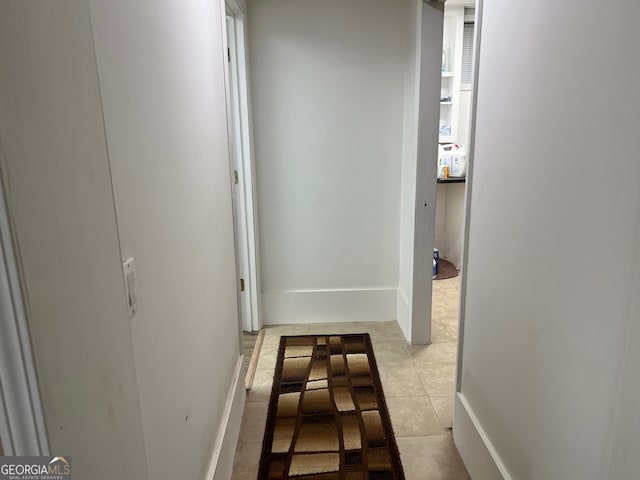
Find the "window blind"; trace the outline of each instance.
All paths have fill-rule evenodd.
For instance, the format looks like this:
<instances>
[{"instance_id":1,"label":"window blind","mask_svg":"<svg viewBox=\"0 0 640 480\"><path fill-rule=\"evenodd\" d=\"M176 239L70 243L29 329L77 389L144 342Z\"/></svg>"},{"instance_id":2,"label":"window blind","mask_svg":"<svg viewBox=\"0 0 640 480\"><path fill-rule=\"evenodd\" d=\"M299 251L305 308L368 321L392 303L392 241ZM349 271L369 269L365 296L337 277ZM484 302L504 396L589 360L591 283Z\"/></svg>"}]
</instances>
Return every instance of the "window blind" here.
<instances>
[{"instance_id":1,"label":"window blind","mask_svg":"<svg viewBox=\"0 0 640 480\"><path fill-rule=\"evenodd\" d=\"M462 63L461 84L468 87L473 83L473 53L474 31L474 23L470 22L464 24L463 35Z\"/></svg>"}]
</instances>

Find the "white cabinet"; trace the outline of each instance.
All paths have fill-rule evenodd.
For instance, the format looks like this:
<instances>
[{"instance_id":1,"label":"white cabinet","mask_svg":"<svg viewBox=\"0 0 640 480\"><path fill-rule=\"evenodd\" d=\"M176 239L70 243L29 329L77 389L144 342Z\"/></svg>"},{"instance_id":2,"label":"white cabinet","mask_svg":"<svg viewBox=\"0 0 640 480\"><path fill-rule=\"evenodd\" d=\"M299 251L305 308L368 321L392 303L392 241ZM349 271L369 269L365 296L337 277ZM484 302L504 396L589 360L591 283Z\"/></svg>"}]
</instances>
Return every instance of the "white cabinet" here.
<instances>
[{"instance_id":1,"label":"white cabinet","mask_svg":"<svg viewBox=\"0 0 640 480\"><path fill-rule=\"evenodd\" d=\"M460 88L462 64L462 52L464 17L464 6L449 7L445 5L444 29L443 38L443 60L440 102L439 143L452 143L459 142L458 135L460 100Z\"/></svg>"}]
</instances>

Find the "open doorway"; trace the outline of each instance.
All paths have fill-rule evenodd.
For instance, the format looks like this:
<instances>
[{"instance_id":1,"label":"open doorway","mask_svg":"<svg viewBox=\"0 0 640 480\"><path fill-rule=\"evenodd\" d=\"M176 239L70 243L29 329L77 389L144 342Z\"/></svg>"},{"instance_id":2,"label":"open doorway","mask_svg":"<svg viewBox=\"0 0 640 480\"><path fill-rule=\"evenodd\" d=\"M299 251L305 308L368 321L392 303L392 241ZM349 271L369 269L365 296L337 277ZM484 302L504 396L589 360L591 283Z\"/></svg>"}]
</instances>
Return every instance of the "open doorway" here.
<instances>
[{"instance_id":1,"label":"open doorway","mask_svg":"<svg viewBox=\"0 0 640 480\"><path fill-rule=\"evenodd\" d=\"M467 184L467 164L470 139L471 101L473 90L473 60L475 29L475 0L446 2L444 11L439 130L439 141L434 246L431 331L431 342L456 341L458 333L461 275L463 264L463 248L465 236L465 196Z\"/></svg>"},{"instance_id":2,"label":"open doorway","mask_svg":"<svg viewBox=\"0 0 640 480\"><path fill-rule=\"evenodd\" d=\"M411 150L402 170L408 172L403 186L409 194L402 212L409 212L401 224L401 238L409 238L407 249L401 251L400 283L398 301L398 321L411 345L407 348L419 367L431 404L450 420L447 427L455 429L452 420L456 395L459 390L459 369L464 309L464 262L468 231L465 216L471 183L473 131L472 124L475 96L473 84L476 43L474 0L450 0L445 4L425 0L421 6L422 19L416 42L420 51L416 75L418 95L411 96L409 105L418 103L417 128L417 167L410 162L414 157ZM438 249L440 273L446 273L445 260L450 263L449 279L435 280L433 267L434 247ZM440 162L446 144L449 163ZM407 258L411 268L403 269ZM446 176L441 171L447 166Z\"/></svg>"},{"instance_id":3,"label":"open doorway","mask_svg":"<svg viewBox=\"0 0 640 480\"><path fill-rule=\"evenodd\" d=\"M241 347L244 358L244 368L246 373L245 386L250 389L262 340L262 322L260 304L260 283L257 226L257 213L255 189L254 160L253 154L247 67L245 24L246 6L234 0L227 0L225 4L227 53L228 117L229 143L232 166L233 200L238 286L238 304L240 327L242 331L242 342Z\"/></svg>"},{"instance_id":4,"label":"open doorway","mask_svg":"<svg viewBox=\"0 0 640 480\"><path fill-rule=\"evenodd\" d=\"M243 331L258 331L261 327L259 300L259 285L257 231L257 220L255 198L254 166L252 153L248 82L247 78L244 24L244 12L236 2L226 2L226 25L228 56L228 85L229 105L228 109L229 139L232 160L233 174L237 253L239 268L240 311L242 320Z\"/></svg>"},{"instance_id":5,"label":"open doorway","mask_svg":"<svg viewBox=\"0 0 640 480\"><path fill-rule=\"evenodd\" d=\"M474 97L473 80L476 45L475 10L474 0L451 0L446 3L425 0L421 9L422 24L418 28L417 43L419 52L416 75L418 107L417 122L417 167L412 162L412 151L403 165L403 171L409 172L403 179L403 190L408 193L402 207L401 235L400 282L398 301L398 320L408 340L415 345L429 345L446 333L454 351L459 321L458 311L464 308L460 301L464 280L458 271L464 271L463 259L466 239L465 218L472 166L471 150L473 131L471 124ZM460 277L450 282L454 284L444 296L439 293L441 280L434 280L436 266L432 264L436 257L440 260L438 267L448 262L450 277ZM445 327L438 318L432 323L433 313L446 315L448 323ZM446 268L438 268L442 275Z\"/></svg>"}]
</instances>

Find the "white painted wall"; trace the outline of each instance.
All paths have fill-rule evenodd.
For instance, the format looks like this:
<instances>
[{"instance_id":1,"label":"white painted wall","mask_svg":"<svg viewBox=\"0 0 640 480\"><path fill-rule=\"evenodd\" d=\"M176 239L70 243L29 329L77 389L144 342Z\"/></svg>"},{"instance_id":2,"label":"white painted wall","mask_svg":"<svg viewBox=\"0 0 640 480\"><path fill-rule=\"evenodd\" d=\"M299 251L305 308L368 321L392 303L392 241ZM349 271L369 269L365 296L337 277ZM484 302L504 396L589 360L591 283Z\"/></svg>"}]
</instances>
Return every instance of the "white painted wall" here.
<instances>
[{"instance_id":1,"label":"white painted wall","mask_svg":"<svg viewBox=\"0 0 640 480\"><path fill-rule=\"evenodd\" d=\"M239 354L239 332L225 99L223 34L220 2L131 1L91 0L93 24L122 253L123 258L135 257L140 308L131 325L138 375L149 475L153 479L204 478L223 418L224 410Z\"/></svg>"},{"instance_id":2,"label":"white painted wall","mask_svg":"<svg viewBox=\"0 0 640 480\"><path fill-rule=\"evenodd\" d=\"M640 70L637 48L640 32L636 27L640 6L629 0L604 8L601 2L519 3L516 11L508 0L485 1L479 76L477 117L464 328L459 406L463 403L511 479L570 479L635 478L637 471L638 431L634 416L638 398L637 356L632 342L626 351L627 337L633 342L638 338L637 267L640 239L640 192L637 186L640 170L635 141L639 122L640 100L636 83ZM478 458L482 442L467 444L472 432L461 423L454 424L454 435L473 479L496 478L481 473ZM612 78L617 92L630 92L620 101L611 101Z\"/></svg>"},{"instance_id":3,"label":"white painted wall","mask_svg":"<svg viewBox=\"0 0 640 480\"><path fill-rule=\"evenodd\" d=\"M436 217L434 246L439 249L442 256L446 256L447 252L446 238L447 204L447 192L449 185L445 184L437 184L436 211Z\"/></svg>"},{"instance_id":4,"label":"white painted wall","mask_svg":"<svg viewBox=\"0 0 640 480\"><path fill-rule=\"evenodd\" d=\"M458 184L438 184L437 188L436 209L436 220L435 241L434 246L439 248L441 257L444 257L459 269L462 267L462 254L464 237L465 184L456 183Z\"/></svg>"},{"instance_id":5,"label":"white painted wall","mask_svg":"<svg viewBox=\"0 0 640 480\"><path fill-rule=\"evenodd\" d=\"M440 186L446 188L446 208L444 218L444 228L446 233L445 250L445 255L459 270L462 266L462 255L464 239L464 223L465 201L465 184L446 184Z\"/></svg>"},{"instance_id":6,"label":"white painted wall","mask_svg":"<svg viewBox=\"0 0 640 480\"><path fill-rule=\"evenodd\" d=\"M135 364L125 299L119 246L92 41L88 1L62 0L54 2L0 2L0 155L8 207L16 238L25 291L26 305L51 453L73 456L74 478L109 480L116 478L147 479L147 474Z\"/></svg>"},{"instance_id":7,"label":"white painted wall","mask_svg":"<svg viewBox=\"0 0 640 480\"><path fill-rule=\"evenodd\" d=\"M262 268L263 305L265 324L330 320L389 320L395 318L399 263L400 187L402 145L404 78L407 53L407 3L372 0L305 2L286 0L261 0L248 2L251 80L252 86Z\"/></svg>"},{"instance_id":8,"label":"white painted wall","mask_svg":"<svg viewBox=\"0 0 640 480\"><path fill-rule=\"evenodd\" d=\"M462 253L464 241L464 224L465 190L464 184L438 184L436 206L436 229L434 246L439 249L440 256L451 262L458 270L462 270Z\"/></svg>"},{"instance_id":9,"label":"white painted wall","mask_svg":"<svg viewBox=\"0 0 640 480\"><path fill-rule=\"evenodd\" d=\"M237 383L240 360L225 99L222 6L219 2L146 2L62 0L58 2L5 2L0 5L0 132L3 175L21 263L31 331L51 451L73 456L74 477L101 480L122 479L229 478L244 397L243 385ZM131 255L136 258L139 310L131 322L127 314L121 260Z\"/></svg>"}]
</instances>

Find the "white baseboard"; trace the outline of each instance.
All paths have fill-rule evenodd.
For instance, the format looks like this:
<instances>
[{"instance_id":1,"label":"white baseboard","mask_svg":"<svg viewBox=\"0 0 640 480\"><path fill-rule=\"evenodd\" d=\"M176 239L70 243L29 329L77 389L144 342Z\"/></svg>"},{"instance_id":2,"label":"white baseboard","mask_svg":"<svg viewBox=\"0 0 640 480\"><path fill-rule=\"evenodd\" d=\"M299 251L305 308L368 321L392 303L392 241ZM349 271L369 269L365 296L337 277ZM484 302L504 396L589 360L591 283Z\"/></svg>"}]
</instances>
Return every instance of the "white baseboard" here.
<instances>
[{"instance_id":1,"label":"white baseboard","mask_svg":"<svg viewBox=\"0 0 640 480\"><path fill-rule=\"evenodd\" d=\"M223 419L220 426L212 454L205 480L230 480L232 475L233 465L239 434L246 396L246 392L244 386L244 379L242 376L243 354L238 359L223 415Z\"/></svg>"},{"instance_id":2,"label":"white baseboard","mask_svg":"<svg viewBox=\"0 0 640 480\"><path fill-rule=\"evenodd\" d=\"M397 315L396 306L397 288L381 288L379 289L307 290L276 292L265 292L261 295L264 323L268 325L304 323L352 322L367 321L390 321L395 320Z\"/></svg>"},{"instance_id":3,"label":"white baseboard","mask_svg":"<svg viewBox=\"0 0 640 480\"><path fill-rule=\"evenodd\" d=\"M456 393L453 429L453 436L455 444L470 475L473 480L512 480L494 447L462 393Z\"/></svg>"},{"instance_id":4,"label":"white baseboard","mask_svg":"<svg viewBox=\"0 0 640 480\"><path fill-rule=\"evenodd\" d=\"M402 288L399 287L397 290L397 320L400 327L404 335L408 342L412 341L411 340L411 311L409 303L409 299L407 295Z\"/></svg>"}]
</instances>

